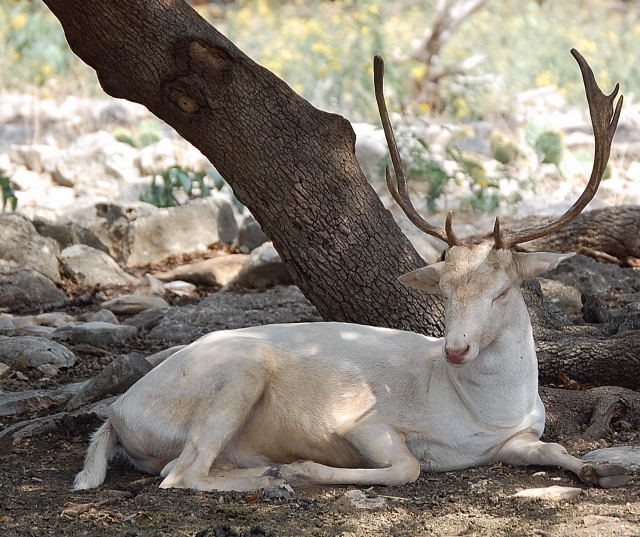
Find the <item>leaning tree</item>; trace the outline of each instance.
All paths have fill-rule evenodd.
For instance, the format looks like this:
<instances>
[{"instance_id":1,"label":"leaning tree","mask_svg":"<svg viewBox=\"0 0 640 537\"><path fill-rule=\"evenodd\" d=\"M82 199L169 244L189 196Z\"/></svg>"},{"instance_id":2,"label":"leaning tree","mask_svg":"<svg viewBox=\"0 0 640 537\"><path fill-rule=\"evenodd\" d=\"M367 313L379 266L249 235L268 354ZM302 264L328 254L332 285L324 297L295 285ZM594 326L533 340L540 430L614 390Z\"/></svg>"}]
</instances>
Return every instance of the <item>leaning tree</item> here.
<instances>
[{"instance_id":1,"label":"leaning tree","mask_svg":"<svg viewBox=\"0 0 640 537\"><path fill-rule=\"evenodd\" d=\"M301 290L325 319L402 328L433 335L442 335L441 304L437 298L400 286L396 277L425 264L368 183L355 158L355 135L347 119L315 108L269 71L254 62L181 0L43 0L61 22L71 49L96 71L100 84L109 95L141 103L204 153L232 187L237 198L248 207L271 239ZM580 381L634 387L640 383L640 334L636 331L613 338L589 328L558 326L544 308L535 284L528 287L528 299L545 379L560 371Z\"/></svg>"}]
</instances>

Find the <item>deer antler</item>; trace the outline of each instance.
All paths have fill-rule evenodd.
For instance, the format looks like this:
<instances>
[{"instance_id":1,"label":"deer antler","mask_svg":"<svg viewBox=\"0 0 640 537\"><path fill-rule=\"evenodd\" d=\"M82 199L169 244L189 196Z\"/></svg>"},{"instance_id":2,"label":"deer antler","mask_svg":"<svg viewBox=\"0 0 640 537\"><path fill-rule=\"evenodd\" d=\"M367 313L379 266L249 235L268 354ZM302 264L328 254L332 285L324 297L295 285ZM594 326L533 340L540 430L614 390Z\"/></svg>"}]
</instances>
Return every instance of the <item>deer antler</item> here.
<instances>
[{"instance_id":1,"label":"deer antler","mask_svg":"<svg viewBox=\"0 0 640 537\"><path fill-rule=\"evenodd\" d=\"M384 97L383 89L384 61L379 55L374 57L374 80L375 94L379 112L390 153L393 166L396 177L397 187L393 180L389 168L386 168L386 180L388 188L393 198L413 224L421 230L428 234L446 242L449 246L460 245L460 241L452 230L452 212L448 214L444 228L434 226L420 216L412 203L408 192L407 183L401 159L389 118Z\"/></svg>"},{"instance_id":2,"label":"deer antler","mask_svg":"<svg viewBox=\"0 0 640 537\"><path fill-rule=\"evenodd\" d=\"M590 178L585 189L578 199L568 211L555 220L541 227L505 234L501 230L499 217L496 218L493 235L495 249L508 249L518 244L530 241L550 234L574 220L582 211L595 195L605 170L609 158L611 146L618 122L623 101L621 95L613 111L613 104L619 90L618 83L610 95L603 94L597 84L592 70L581 54L576 49L571 49L571 53L576 60L581 70L593 128L595 141L594 161Z\"/></svg>"}]
</instances>

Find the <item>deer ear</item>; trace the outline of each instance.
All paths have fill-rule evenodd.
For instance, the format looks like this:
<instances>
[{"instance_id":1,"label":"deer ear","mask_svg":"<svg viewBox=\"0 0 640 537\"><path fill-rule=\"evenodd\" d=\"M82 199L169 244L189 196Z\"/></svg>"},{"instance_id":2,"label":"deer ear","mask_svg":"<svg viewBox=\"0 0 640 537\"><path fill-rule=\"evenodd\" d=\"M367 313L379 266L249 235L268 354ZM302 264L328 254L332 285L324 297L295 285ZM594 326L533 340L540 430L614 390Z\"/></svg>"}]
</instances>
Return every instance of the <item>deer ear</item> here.
<instances>
[{"instance_id":1,"label":"deer ear","mask_svg":"<svg viewBox=\"0 0 640 537\"><path fill-rule=\"evenodd\" d=\"M426 291L433 294L440 294L440 290L439 283L442 270L446 262L438 262L410 272L399 277L399 281L405 286Z\"/></svg>"},{"instance_id":2,"label":"deer ear","mask_svg":"<svg viewBox=\"0 0 640 537\"><path fill-rule=\"evenodd\" d=\"M517 252L512 252L513 258L516 263L518 273L522 279L529 279L544 273L557 267L560 262L575 255L573 252L569 253L533 252L531 253Z\"/></svg>"}]
</instances>

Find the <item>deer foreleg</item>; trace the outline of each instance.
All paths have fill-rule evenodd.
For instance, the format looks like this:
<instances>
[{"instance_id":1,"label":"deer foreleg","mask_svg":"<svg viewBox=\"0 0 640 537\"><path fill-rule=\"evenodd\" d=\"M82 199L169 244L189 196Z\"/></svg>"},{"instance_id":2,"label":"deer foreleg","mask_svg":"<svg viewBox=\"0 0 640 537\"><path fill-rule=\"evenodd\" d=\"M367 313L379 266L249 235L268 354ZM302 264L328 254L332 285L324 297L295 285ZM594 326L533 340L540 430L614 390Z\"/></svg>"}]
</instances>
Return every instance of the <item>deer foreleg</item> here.
<instances>
[{"instance_id":1,"label":"deer foreleg","mask_svg":"<svg viewBox=\"0 0 640 537\"><path fill-rule=\"evenodd\" d=\"M496 461L518 466L531 465L543 465L556 466L570 471L577 475L585 484L607 488L623 486L630 478L625 467L613 464L586 462L579 458L570 455L564 447L556 443L547 443L540 441L536 436L532 435L521 435L514 437L504 444L495 458Z\"/></svg>"}]
</instances>

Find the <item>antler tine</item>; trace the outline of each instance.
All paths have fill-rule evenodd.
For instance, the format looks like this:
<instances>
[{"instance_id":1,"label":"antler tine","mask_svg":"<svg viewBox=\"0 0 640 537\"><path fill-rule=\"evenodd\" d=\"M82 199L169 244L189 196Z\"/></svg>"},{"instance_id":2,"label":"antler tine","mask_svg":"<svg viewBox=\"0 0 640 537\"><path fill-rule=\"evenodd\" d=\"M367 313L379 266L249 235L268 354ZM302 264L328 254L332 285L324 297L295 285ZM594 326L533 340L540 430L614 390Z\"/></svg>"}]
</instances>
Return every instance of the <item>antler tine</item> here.
<instances>
[{"instance_id":1,"label":"antler tine","mask_svg":"<svg viewBox=\"0 0 640 537\"><path fill-rule=\"evenodd\" d=\"M503 235L500 226L500 220L496 218L494 233L495 249L508 249L518 244L530 241L550 234L574 220L582 211L595 195L599 186L609 158L611 146L618 122L623 101L622 95L618 100L614 111L613 104L620 88L618 83L610 95L605 95L600 89L595 79L593 71L582 55L575 49L570 50L579 65L582 75L594 133L595 144L594 153L594 161L589 181L583 192L578 199L567 212L555 220L541 227Z\"/></svg>"},{"instance_id":2,"label":"antler tine","mask_svg":"<svg viewBox=\"0 0 640 537\"><path fill-rule=\"evenodd\" d=\"M396 180L394 181L388 166L385 171L387 186L393 198L413 224L424 232L445 242L450 246L461 244L453 232L451 225L451 212L448 217L446 229L432 225L421 216L412 204L408 191L407 182L403 166L389 117L383 92L384 60L379 56L374 57L374 85L377 104L383 128L389 149Z\"/></svg>"}]
</instances>

